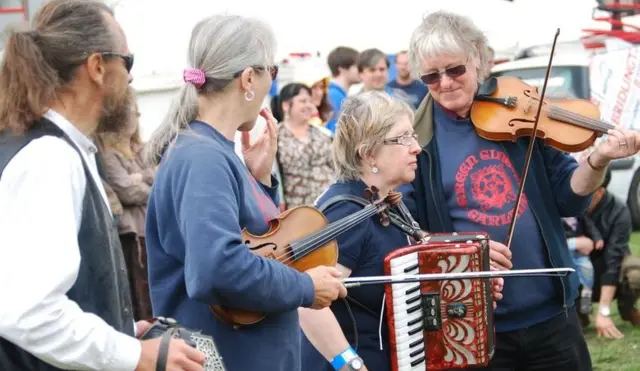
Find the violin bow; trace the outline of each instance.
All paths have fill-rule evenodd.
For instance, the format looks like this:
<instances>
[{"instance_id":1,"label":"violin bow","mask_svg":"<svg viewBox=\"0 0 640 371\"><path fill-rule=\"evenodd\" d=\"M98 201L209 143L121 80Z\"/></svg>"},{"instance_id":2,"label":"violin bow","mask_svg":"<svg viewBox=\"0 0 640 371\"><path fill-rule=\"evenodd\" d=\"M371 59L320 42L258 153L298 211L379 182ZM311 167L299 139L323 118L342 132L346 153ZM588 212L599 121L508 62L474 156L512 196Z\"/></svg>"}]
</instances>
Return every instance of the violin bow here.
<instances>
[{"instance_id":1,"label":"violin bow","mask_svg":"<svg viewBox=\"0 0 640 371\"><path fill-rule=\"evenodd\" d=\"M512 218L507 236L506 246L511 250L511 244L519 210L524 192L524 188L529 168L531 158L536 138L538 124L548 81L550 74L554 52L555 52L556 43L561 29L558 28L554 37L542 90L542 92L539 98L539 102L530 142L529 143L525 159L525 164L515 205Z\"/></svg>"},{"instance_id":2,"label":"violin bow","mask_svg":"<svg viewBox=\"0 0 640 371\"><path fill-rule=\"evenodd\" d=\"M386 276L355 277L343 279L344 288L351 288L365 285L384 284L412 283L416 282L429 281L456 280L507 277L522 277L545 276L565 276L576 271L572 268L545 268L543 269L505 270L469 272L439 273L427 274L406 274Z\"/></svg>"}]
</instances>

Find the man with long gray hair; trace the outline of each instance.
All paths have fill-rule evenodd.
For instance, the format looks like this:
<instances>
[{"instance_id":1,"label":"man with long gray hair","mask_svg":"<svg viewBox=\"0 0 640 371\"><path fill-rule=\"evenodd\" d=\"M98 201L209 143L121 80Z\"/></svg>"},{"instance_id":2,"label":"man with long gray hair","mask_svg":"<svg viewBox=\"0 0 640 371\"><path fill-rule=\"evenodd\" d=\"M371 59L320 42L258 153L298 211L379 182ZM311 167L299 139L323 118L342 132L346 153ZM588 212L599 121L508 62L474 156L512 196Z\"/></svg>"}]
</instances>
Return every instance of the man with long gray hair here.
<instances>
[{"instance_id":1,"label":"man with long gray hair","mask_svg":"<svg viewBox=\"0 0 640 371\"><path fill-rule=\"evenodd\" d=\"M47 371L63 369L126 371L153 371L166 355L166 370L202 370L204 355L181 340L172 340L167 351L159 358L160 338L141 342L136 338L151 326L147 321L134 322L127 275L115 224L96 164L96 145L89 139L95 133L102 117L128 110L126 100L133 58L129 51L124 33L107 6L95 0L54 0L44 5L35 16L33 30L9 33L0 74L0 230L0 368L4 371Z\"/></svg>"},{"instance_id":2,"label":"man with long gray hair","mask_svg":"<svg viewBox=\"0 0 640 371\"><path fill-rule=\"evenodd\" d=\"M530 138L499 142L486 140L478 135L469 115L480 83L486 78L488 58L487 38L467 17L441 11L427 16L411 36L409 56L412 65L430 91L418 110L414 126L423 150L418 159L418 173L413 184L417 218L422 228L430 232L485 231L492 237L491 250L504 250L519 188ZM610 130L608 139L600 143L582 165L569 155L537 141L531 159L531 165L510 248L513 269L530 269L574 266L564 236L560 217L578 216L586 210L592 193L602 182L607 166L612 159L628 157L640 151L640 132L622 129ZM580 327L574 303L578 286L578 276L574 273L564 277L517 277L505 279L503 296L495 311L496 350L490 364L492 370L527 370L532 369L589 371L592 367L589 352Z\"/></svg>"}]
</instances>

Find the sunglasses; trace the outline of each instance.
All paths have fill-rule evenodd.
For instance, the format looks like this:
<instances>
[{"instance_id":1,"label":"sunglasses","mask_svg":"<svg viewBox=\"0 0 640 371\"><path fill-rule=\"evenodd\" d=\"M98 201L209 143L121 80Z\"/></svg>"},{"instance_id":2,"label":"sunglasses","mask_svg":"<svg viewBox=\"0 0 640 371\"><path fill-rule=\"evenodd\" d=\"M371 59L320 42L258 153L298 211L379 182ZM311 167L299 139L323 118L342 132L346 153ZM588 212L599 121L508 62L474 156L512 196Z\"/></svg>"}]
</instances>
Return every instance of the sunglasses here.
<instances>
[{"instance_id":1,"label":"sunglasses","mask_svg":"<svg viewBox=\"0 0 640 371\"><path fill-rule=\"evenodd\" d=\"M272 81L276 80L278 73L279 69L278 65L268 66L268 70L271 76ZM257 70L263 71L266 69L262 66L253 66L251 67ZM244 71L245 70L242 70L237 72L232 76L235 78L239 77Z\"/></svg>"},{"instance_id":2,"label":"sunglasses","mask_svg":"<svg viewBox=\"0 0 640 371\"><path fill-rule=\"evenodd\" d=\"M122 54L113 52L103 52L100 54L106 57L118 57L124 60L126 69L130 73L134 63L134 58L133 54L127 55Z\"/></svg>"},{"instance_id":3,"label":"sunglasses","mask_svg":"<svg viewBox=\"0 0 640 371\"><path fill-rule=\"evenodd\" d=\"M434 72L426 74L421 76L421 80L426 84L432 84L436 83L440 81L443 74L445 74L451 78L456 78L466 73L466 65L459 65L457 66L451 67L444 70Z\"/></svg>"}]
</instances>

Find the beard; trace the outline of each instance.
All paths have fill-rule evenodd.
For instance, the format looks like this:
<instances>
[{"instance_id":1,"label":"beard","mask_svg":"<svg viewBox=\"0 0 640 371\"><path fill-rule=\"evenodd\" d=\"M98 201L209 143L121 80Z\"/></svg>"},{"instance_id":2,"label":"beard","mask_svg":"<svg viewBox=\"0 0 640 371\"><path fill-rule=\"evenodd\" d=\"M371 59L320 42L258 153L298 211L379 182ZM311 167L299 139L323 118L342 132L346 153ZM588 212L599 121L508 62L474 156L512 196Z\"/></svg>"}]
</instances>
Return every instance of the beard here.
<instances>
[{"instance_id":1,"label":"beard","mask_svg":"<svg viewBox=\"0 0 640 371\"><path fill-rule=\"evenodd\" d=\"M124 93L113 91L116 89L109 89L109 93L104 98L101 115L98 127L98 132L109 132L116 133L120 132L126 127L131 114L132 107L135 100L135 94L129 86Z\"/></svg>"}]
</instances>

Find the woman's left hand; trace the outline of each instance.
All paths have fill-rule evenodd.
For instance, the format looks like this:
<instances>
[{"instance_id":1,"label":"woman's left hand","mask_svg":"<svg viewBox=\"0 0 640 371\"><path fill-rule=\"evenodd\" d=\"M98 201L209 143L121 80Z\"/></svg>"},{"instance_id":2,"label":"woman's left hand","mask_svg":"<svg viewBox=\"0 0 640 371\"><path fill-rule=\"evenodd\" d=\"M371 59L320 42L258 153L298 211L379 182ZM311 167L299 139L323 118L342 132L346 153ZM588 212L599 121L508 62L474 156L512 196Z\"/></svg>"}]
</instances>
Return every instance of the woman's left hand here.
<instances>
[{"instance_id":1,"label":"woman's left hand","mask_svg":"<svg viewBox=\"0 0 640 371\"><path fill-rule=\"evenodd\" d=\"M496 278L492 278L491 281L491 286L493 302L493 308L495 309L497 306L497 301L501 300L503 297L502 290L503 292L504 282L504 278L502 277L498 277ZM491 267L492 272L493 271L498 270L497 268Z\"/></svg>"},{"instance_id":2,"label":"woman's left hand","mask_svg":"<svg viewBox=\"0 0 640 371\"><path fill-rule=\"evenodd\" d=\"M605 160L609 161L616 159L626 158L636 154L640 151L640 131L629 129L625 129L620 127L608 131L608 138L595 148L595 152Z\"/></svg>"},{"instance_id":3,"label":"woman's left hand","mask_svg":"<svg viewBox=\"0 0 640 371\"><path fill-rule=\"evenodd\" d=\"M255 143L251 145L249 132L242 132L242 151L247 168L255 178L267 186L271 186L271 173L277 149L277 131L276 129L277 123L271 112L268 108L264 108L260 111L260 115L266 120L265 128L262 134Z\"/></svg>"}]
</instances>

